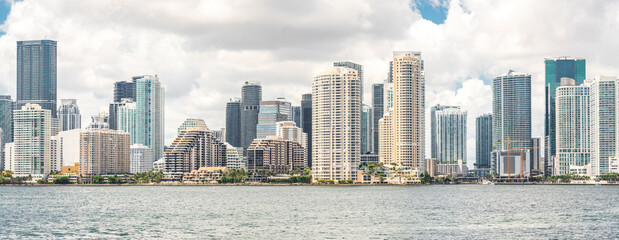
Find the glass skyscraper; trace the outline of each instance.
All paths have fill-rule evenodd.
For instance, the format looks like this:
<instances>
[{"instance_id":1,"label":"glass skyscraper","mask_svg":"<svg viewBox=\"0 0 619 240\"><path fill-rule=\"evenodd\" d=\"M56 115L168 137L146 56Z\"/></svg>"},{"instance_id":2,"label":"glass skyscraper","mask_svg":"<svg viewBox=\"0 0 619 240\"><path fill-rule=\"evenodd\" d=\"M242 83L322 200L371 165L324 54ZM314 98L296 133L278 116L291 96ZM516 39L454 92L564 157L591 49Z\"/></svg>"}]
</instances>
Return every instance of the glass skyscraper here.
<instances>
[{"instance_id":1,"label":"glass skyscraper","mask_svg":"<svg viewBox=\"0 0 619 240\"><path fill-rule=\"evenodd\" d=\"M491 167L490 163L492 147L492 114L484 114L476 118L476 169L490 168Z\"/></svg>"},{"instance_id":2,"label":"glass skyscraper","mask_svg":"<svg viewBox=\"0 0 619 240\"><path fill-rule=\"evenodd\" d=\"M364 154L373 152L373 130L372 132L373 124L373 108L368 105L362 103L361 122L361 154Z\"/></svg>"},{"instance_id":3,"label":"glass skyscraper","mask_svg":"<svg viewBox=\"0 0 619 240\"><path fill-rule=\"evenodd\" d=\"M508 143L501 143L498 141L506 141L509 139L513 141L527 141L522 143L512 143L511 148L522 147L529 147L531 138L531 74L519 73L510 70L505 74L494 78L492 87L493 91L493 114L492 118L493 124L492 128L493 146L496 151L508 151Z\"/></svg>"},{"instance_id":4,"label":"glass skyscraper","mask_svg":"<svg viewBox=\"0 0 619 240\"><path fill-rule=\"evenodd\" d=\"M295 122L296 126L300 127L301 125L301 107L299 106L292 106L292 121Z\"/></svg>"},{"instance_id":5,"label":"glass skyscraper","mask_svg":"<svg viewBox=\"0 0 619 240\"><path fill-rule=\"evenodd\" d=\"M460 109L460 106L444 106L438 105L431 108L431 119L432 137L433 141L431 146L432 150L432 155L431 157L442 163L457 163L459 159L466 163L466 134L467 112Z\"/></svg>"},{"instance_id":6,"label":"glass skyscraper","mask_svg":"<svg viewBox=\"0 0 619 240\"><path fill-rule=\"evenodd\" d=\"M238 98L232 98L226 105L226 136L225 138L228 143L236 148L237 147L241 147L241 100Z\"/></svg>"},{"instance_id":7,"label":"glass skyscraper","mask_svg":"<svg viewBox=\"0 0 619 240\"><path fill-rule=\"evenodd\" d=\"M291 103L281 99L273 101L260 101L260 109L258 117L257 132L257 139L264 139L270 136L276 136L276 123L283 121L292 121L292 110Z\"/></svg>"},{"instance_id":8,"label":"glass skyscraper","mask_svg":"<svg viewBox=\"0 0 619 240\"><path fill-rule=\"evenodd\" d=\"M378 124L379 120L383 117L384 112L384 108L383 104L384 100L383 95L384 87L384 83L372 84L372 93L373 123L372 133L373 135L373 152L378 154L379 145L378 147L379 140L378 142L379 135Z\"/></svg>"},{"instance_id":9,"label":"glass skyscraper","mask_svg":"<svg viewBox=\"0 0 619 240\"><path fill-rule=\"evenodd\" d=\"M165 99L164 90L157 76L145 75L133 77L133 80L136 84L136 99L135 124L136 130L135 135L131 135L131 144L142 144L153 149L153 155L156 161L163 156L163 150L165 135Z\"/></svg>"},{"instance_id":10,"label":"glass skyscraper","mask_svg":"<svg viewBox=\"0 0 619 240\"><path fill-rule=\"evenodd\" d=\"M561 58L545 58L545 127L544 129L547 149L545 151L545 166L549 168L544 170L550 172L553 163L552 159L556 152L556 146L555 99L556 89L561 85L561 78L570 78L575 80L575 85L579 85L582 84L586 77L586 63L585 59L577 58L559 57Z\"/></svg>"},{"instance_id":11,"label":"glass skyscraper","mask_svg":"<svg viewBox=\"0 0 619 240\"><path fill-rule=\"evenodd\" d=\"M262 99L262 90L261 86L259 82L245 82L242 88L241 107L241 136L242 142L241 142L243 149L246 150L256 137L256 127L258 123L258 116L260 109L260 103ZM247 152L244 150L244 154Z\"/></svg>"},{"instance_id":12,"label":"glass skyscraper","mask_svg":"<svg viewBox=\"0 0 619 240\"><path fill-rule=\"evenodd\" d=\"M77 99L61 99L61 104L58 111L58 117L60 121L61 127L61 131L66 131L74 129L81 129L81 116L79 108L77 104Z\"/></svg>"},{"instance_id":13,"label":"glass skyscraper","mask_svg":"<svg viewBox=\"0 0 619 240\"><path fill-rule=\"evenodd\" d=\"M17 99L18 109L27 103L34 103L39 105L44 109L50 110L52 118L56 118L57 104L57 42L52 40L35 40L31 41L17 41Z\"/></svg>"},{"instance_id":14,"label":"glass skyscraper","mask_svg":"<svg viewBox=\"0 0 619 240\"><path fill-rule=\"evenodd\" d=\"M308 141L307 149L308 161L308 166L312 168L312 94L303 94L301 104L301 124L300 126L307 135Z\"/></svg>"}]
</instances>

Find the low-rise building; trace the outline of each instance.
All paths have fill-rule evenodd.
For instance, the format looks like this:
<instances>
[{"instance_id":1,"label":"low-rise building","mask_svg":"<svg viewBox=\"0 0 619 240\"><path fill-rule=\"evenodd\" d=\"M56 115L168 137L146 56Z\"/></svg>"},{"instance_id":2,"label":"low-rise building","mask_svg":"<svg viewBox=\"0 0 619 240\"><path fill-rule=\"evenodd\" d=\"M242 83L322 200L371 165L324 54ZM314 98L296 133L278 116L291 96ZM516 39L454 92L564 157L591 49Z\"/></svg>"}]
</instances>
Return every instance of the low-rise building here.
<instances>
[{"instance_id":1,"label":"low-rise building","mask_svg":"<svg viewBox=\"0 0 619 240\"><path fill-rule=\"evenodd\" d=\"M196 170L192 170L191 172L184 174L182 178L184 183L215 183L222 178L223 174L227 171L227 167L201 167Z\"/></svg>"}]
</instances>

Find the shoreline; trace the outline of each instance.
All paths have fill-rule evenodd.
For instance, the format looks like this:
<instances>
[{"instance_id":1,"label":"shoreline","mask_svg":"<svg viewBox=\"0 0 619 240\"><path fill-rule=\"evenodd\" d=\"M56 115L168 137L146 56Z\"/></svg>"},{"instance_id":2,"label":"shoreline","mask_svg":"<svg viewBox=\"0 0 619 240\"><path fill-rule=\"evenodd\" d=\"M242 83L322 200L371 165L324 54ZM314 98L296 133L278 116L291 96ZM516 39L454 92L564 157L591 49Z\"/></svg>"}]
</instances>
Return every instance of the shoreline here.
<instances>
[{"instance_id":1,"label":"shoreline","mask_svg":"<svg viewBox=\"0 0 619 240\"><path fill-rule=\"evenodd\" d=\"M182 186L189 187L202 186L209 187L252 186L257 187L280 186L316 187L366 187L370 186L377 187L413 187L436 186L476 185L508 185L512 186L523 185L531 186L540 185L567 186L619 186L619 183L592 184L582 183L519 183L516 182L512 183L504 183L484 184L478 183L434 184L265 184L255 183L233 184L195 184L191 183L175 184L39 184L35 183L7 184L1 184L0 187L6 186L9 187L65 187L69 186L86 187L106 187L129 186L151 186L172 187L177 186L184 187Z\"/></svg>"}]
</instances>

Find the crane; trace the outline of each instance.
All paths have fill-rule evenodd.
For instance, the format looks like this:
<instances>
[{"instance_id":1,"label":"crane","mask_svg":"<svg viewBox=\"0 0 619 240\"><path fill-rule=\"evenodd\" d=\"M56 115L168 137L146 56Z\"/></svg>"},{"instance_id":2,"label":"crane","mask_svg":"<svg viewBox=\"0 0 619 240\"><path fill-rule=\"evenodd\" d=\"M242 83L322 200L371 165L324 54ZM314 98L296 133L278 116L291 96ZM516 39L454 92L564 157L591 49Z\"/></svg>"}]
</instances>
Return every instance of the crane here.
<instances>
[{"instance_id":1,"label":"crane","mask_svg":"<svg viewBox=\"0 0 619 240\"><path fill-rule=\"evenodd\" d=\"M515 140L511 140L511 138L512 137L508 136L508 140L499 140L498 142L502 143L506 143L508 144L507 148L508 156L507 160L508 168L507 174L508 172L508 178L511 178L511 160L510 162L511 156L511 151L514 150L519 149L517 148L511 148L511 143L520 143L531 142L529 141ZM522 166L523 153L521 149L521 172L522 172L523 167ZM499 160L500 162L500 158L499 156ZM521 178L523 175L521 174Z\"/></svg>"},{"instance_id":2,"label":"crane","mask_svg":"<svg viewBox=\"0 0 619 240\"><path fill-rule=\"evenodd\" d=\"M521 172L520 176L523 177L524 177L524 173L523 168L524 170L523 163L523 152L526 150L540 149L542 148L547 149L551 147L545 146L543 147L529 147L513 148L515 150L520 150L521 154Z\"/></svg>"}]
</instances>

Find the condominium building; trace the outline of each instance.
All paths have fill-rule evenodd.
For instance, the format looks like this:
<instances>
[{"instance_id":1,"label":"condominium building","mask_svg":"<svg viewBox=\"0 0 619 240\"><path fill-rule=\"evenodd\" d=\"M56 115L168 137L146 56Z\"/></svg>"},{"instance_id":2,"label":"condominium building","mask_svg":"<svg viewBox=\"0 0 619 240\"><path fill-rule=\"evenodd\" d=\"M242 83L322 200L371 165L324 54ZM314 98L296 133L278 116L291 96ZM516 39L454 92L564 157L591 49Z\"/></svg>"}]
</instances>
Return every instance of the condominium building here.
<instances>
[{"instance_id":1,"label":"condominium building","mask_svg":"<svg viewBox=\"0 0 619 240\"><path fill-rule=\"evenodd\" d=\"M61 99L61 104L58 110L58 117L60 121L61 131L66 131L74 129L78 129L81 128L81 116L79 108L77 104L77 99Z\"/></svg>"},{"instance_id":2,"label":"condominium building","mask_svg":"<svg viewBox=\"0 0 619 240\"><path fill-rule=\"evenodd\" d=\"M279 173L288 173L295 169L302 169L306 167L307 163L305 159L305 150L300 144L294 141L286 140L276 136L271 136L264 139L256 139L247 150L247 155L248 169L256 171L267 170Z\"/></svg>"},{"instance_id":3,"label":"condominium building","mask_svg":"<svg viewBox=\"0 0 619 240\"><path fill-rule=\"evenodd\" d=\"M27 103L36 104L42 108L50 111L51 117L56 118L57 104L57 42L52 40L35 40L31 41L17 41L17 103L19 109Z\"/></svg>"},{"instance_id":4,"label":"condominium building","mask_svg":"<svg viewBox=\"0 0 619 240\"><path fill-rule=\"evenodd\" d=\"M215 137L211 130L203 128L191 128L181 131L178 135L166 150L164 154L164 173L171 178L179 178L184 174L203 167L223 167L227 166L226 157L226 145Z\"/></svg>"},{"instance_id":5,"label":"condominium building","mask_svg":"<svg viewBox=\"0 0 619 240\"><path fill-rule=\"evenodd\" d=\"M431 141L432 139L431 148L432 152L431 157L442 163L455 163L459 160L462 160L466 165L466 139L467 111L461 110L459 106L444 106L438 105L431 108Z\"/></svg>"},{"instance_id":6,"label":"condominium building","mask_svg":"<svg viewBox=\"0 0 619 240\"><path fill-rule=\"evenodd\" d=\"M130 172L130 137L128 133L120 131L105 129L87 129L80 132L80 174L85 176L100 175L122 174Z\"/></svg>"},{"instance_id":7,"label":"condominium building","mask_svg":"<svg viewBox=\"0 0 619 240\"><path fill-rule=\"evenodd\" d=\"M136 85L136 96L135 129L136 127L135 135L132 134L132 144L142 144L154 150L153 151L154 160L163 157L163 150L165 135L165 94L158 77L150 75L138 76L132 78Z\"/></svg>"},{"instance_id":8,"label":"condominium building","mask_svg":"<svg viewBox=\"0 0 619 240\"><path fill-rule=\"evenodd\" d=\"M393 127L378 127L381 129L389 129L394 133L390 135L381 133L379 134L384 137L382 141L392 142L392 144L387 144L379 143L379 147L384 146L379 149L379 156L383 156L381 161L386 162L395 163L404 175L416 175L420 174L423 167L423 162L425 158L425 86L423 62L420 52L400 51L394 52L392 75L393 83L393 106L387 108L389 112L385 114L382 124L391 124ZM384 151L391 151L391 154L381 153ZM385 159L388 154L391 159Z\"/></svg>"},{"instance_id":9,"label":"condominium building","mask_svg":"<svg viewBox=\"0 0 619 240\"><path fill-rule=\"evenodd\" d=\"M379 120L379 162L386 164L394 164L394 160L393 156L394 156L393 146L394 142L393 133L393 117L389 111Z\"/></svg>"},{"instance_id":10,"label":"condominium building","mask_svg":"<svg viewBox=\"0 0 619 240\"><path fill-rule=\"evenodd\" d=\"M489 169L491 166L491 155L493 143L492 142L492 114L484 114L476 118L476 169Z\"/></svg>"},{"instance_id":11,"label":"condominium building","mask_svg":"<svg viewBox=\"0 0 619 240\"><path fill-rule=\"evenodd\" d=\"M108 121L109 125L109 129L116 130L121 130L121 129L118 125L118 120L119 116L118 115L119 109L120 109L125 106L129 103L134 103L133 105L133 109L135 109L135 103L134 98L123 98L118 102L114 102L109 105L109 116Z\"/></svg>"},{"instance_id":12,"label":"condominium building","mask_svg":"<svg viewBox=\"0 0 619 240\"><path fill-rule=\"evenodd\" d=\"M193 118L189 118L185 120L178 129L176 134L180 134L180 132L190 129L195 128L203 129L206 130L207 128L207 126L204 120L203 119Z\"/></svg>"},{"instance_id":13,"label":"condominium building","mask_svg":"<svg viewBox=\"0 0 619 240\"><path fill-rule=\"evenodd\" d=\"M134 144L130 146L130 173L139 173L151 171L153 167L154 158L152 149L144 145L140 144Z\"/></svg>"},{"instance_id":14,"label":"condominium building","mask_svg":"<svg viewBox=\"0 0 619 240\"><path fill-rule=\"evenodd\" d=\"M364 85L365 80L364 77L364 70L363 65L348 61L342 61L340 62L335 62L333 63L333 67L344 67L353 69L357 71L361 87L360 90L360 96L363 103Z\"/></svg>"},{"instance_id":15,"label":"condominium building","mask_svg":"<svg viewBox=\"0 0 619 240\"><path fill-rule=\"evenodd\" d=\"M505 74L494 78L492 87L493 89L493 114L492 118L493 124L492 128L493 146L496 151L508 151L508 143L498 141L523 141L519 143L511 143L511 148L522 147L530 147L531 131L531 74L519 73L510 70Z\"/></svg>"},{"instance_id":16,"label":"condominium building","mask_svg":"<svg viewBox=\"0 0 619 240\"><path fill-rule=\"evenodd\" d=\"M15 153L14 172L17 177L31 176L35 178L42 178L50 173L51 147L51 111L46 109L42 109L40 105L27 103L21 109L13 111L14 123L14 145Z\"/></svg>"},{"instance_id":17,"label":"condominium building","mask_svg":"<svg viewBox=\"0 0 619 240\"><path fill-rule=\"evenodd\" d=\"M316 75L313 82L312 105L312 173L315 180L323 179L332 180L355 180L360 161L361 129L361 83L357 70L341 67L334 67Z\"/></svg>"},{"instance_id":18,"label":"condominium building","mask_svg":"<svg viewBox=\"0 0 619 240\"><path fill-rule=\"evenodd\" d=\"M590 89L588 84L581 84L576 87L574 79L568 78L563 78L560 86L556 88L556 94L554 94L555 106L555 121L556 131L552 131L556 134L556 151L555 155L558 166L554 166L556 175L564 175L570 173L589 175L591 172L578 172L577 170L589 165L591 160L591 135L590 102Z\"/></svg>"},{"instance_id":19,"label":"condominium building","mask_svg":"<svg viewBox=\"0 0 619 240\"><path fill-rule=\"evenodd\" d=\"M596 76L593 82L587 83L589 87L590 93L591 149L591 176L595 177L609 173L609 159L615 157L617 144L617 76Z\"/></svg>"},{"instance_id":20,"label":"condominium building","mask_svg":"<svg viewBox=\"0 0 619 240\"><path fill-rule=\"evenodd\" d=\"M241 147L241 100L238 98L232 98L226 105L226 138L227 142L236 147Z\"/></svg>"},{"instance_id":21,"label":"condominium building","mask_svg":"<svg viewBox=\"0 0 619 240\"><path fill-rule=\"evenodd\" d=\"M247 168L247 164L246 160L243 156L243 154L242 147L235 147L230 144L226 142L225 144L226 150L226 167L229 169L245 169Z\"/></svg>"},{"instance_id":22,"label":"condominium building","mask_svg":"<svg viewBox=\"0 0 619 240\"><path fill-rule=\"evenodd\" d=\"M258 118L258 123L256 127L257 131L256 138L263 139L269 136L275 136L276 130L276 123L283 121L292 121L292 110L291 103L286 101L282 98L278 98L277 100L273 101L260 101L260 108Z\"/></svg>"},{"instance_id":23,"label":"condominium building","mask_svg":"<svg viewBox=\"0 0 619 240\"><path fill-rule=\"evenodd\" d=\"M72 166L80 161L80 143L81 129L71 129L73 130L63 131L59 132L56 136L51 136L51 161L50 165L52 170L56 171L60 171L63 166Z\"/></svg>"},{"instance_id":24,"label":"condominium building","mask_svg":"<svg viewBox=\"0 0 619 240\"><path fill-rule=\"evenodd\" d=\"M308 141L307 134L303 132L302 128L297 127L295 123L291 121L276 122L276 132L275 136L281 137L282 139L287 140L294 141L300 144L303 148L307 149L308 145Z\"/></svg>"},{"instance_id":25,"label":"condominium building","mask_svg":"<svg viewBox=\"0 0 619 240\"><path fill-rule=\"evenodd\" d=\"M259 82L245 82L242 88L241 109L241 143L243 148L247 149L252 142L256 137L256 127L258 123L258 116L260 109L260 103L262 100L262 90L261 86Z\"/></svg>"}]
</instances>

